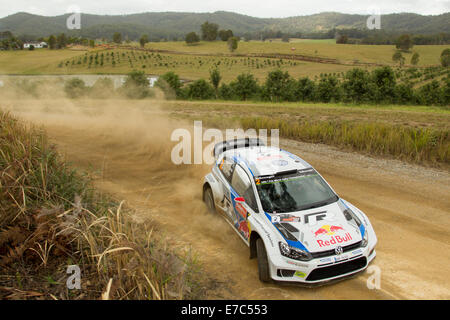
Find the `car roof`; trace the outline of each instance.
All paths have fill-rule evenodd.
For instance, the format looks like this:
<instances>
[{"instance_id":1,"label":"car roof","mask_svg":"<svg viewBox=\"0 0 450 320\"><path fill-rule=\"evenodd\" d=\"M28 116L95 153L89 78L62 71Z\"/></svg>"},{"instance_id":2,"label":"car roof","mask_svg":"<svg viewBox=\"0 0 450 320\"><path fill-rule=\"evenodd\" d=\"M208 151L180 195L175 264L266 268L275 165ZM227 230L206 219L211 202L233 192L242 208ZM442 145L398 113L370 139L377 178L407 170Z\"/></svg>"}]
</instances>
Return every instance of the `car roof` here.
<instances>
[{"instance_id":1,"label":"car roof","mask_svg":"<svg viewBox=\"0 0 450 320\"><path fill-rule=\"evenodd\" d=\"M263 146L255 146L251 147L241 148L225 151L223 156L234 159L238 163L247 167L254 177L257 177L274 175L281 172L286 172L294 170L303 170L312 168L311 165L299 157L289 152L279 148Z\"/></svg>"}]
</instances>

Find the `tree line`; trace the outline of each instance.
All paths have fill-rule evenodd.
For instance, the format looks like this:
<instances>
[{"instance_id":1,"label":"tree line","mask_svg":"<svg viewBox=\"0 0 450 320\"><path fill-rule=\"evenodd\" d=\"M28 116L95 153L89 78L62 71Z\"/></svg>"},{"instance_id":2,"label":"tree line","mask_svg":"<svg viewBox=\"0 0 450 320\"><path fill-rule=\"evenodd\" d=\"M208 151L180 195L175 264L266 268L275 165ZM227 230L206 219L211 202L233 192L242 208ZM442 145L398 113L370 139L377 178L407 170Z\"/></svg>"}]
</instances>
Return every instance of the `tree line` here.
<instances>
[{"instance_id":1,"label":"tree line","mask_svg":"<svg viewBox=\"0 0 450 320\"><path fill-rule=\"evenodd\" d=\"M412 84L407 81L399 81L394 70L388 66L375 68L372 72L359 68L354 68L345 73L342 79L332 74L323 74L316 81L306 77L295 79L286 71L277 70L269 72L265 80L261 85L251 73L240 74L235 80L228 83L221 83L221 74L216 68L211 71L209 80L200 79L183 86L178 76L174 72L169 72L161 76L156 85L162 89L169 98L200 100L216 99L227 100L246 100L280 102L306 102L372 104L435 105L449 106L450 102L450 78L448 74L441 81L433 80L418 88L414 88Z\"/></svg>"}]
</instances>

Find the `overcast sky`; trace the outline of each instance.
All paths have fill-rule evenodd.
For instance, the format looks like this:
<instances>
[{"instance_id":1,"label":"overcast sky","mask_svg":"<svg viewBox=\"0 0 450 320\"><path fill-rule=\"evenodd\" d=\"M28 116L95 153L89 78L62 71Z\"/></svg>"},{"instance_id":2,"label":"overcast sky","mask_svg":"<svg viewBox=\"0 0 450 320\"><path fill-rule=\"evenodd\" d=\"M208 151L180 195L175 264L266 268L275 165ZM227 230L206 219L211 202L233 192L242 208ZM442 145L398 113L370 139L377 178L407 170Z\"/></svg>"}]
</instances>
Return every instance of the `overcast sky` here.
<instances>
[{"instance_id":1,"label":"overcast sky","mask_svg":"<svg viewBox=\"0 0 450 320\"><path fill-rule=\"evenodd\" d=\"M4 0L0 0L0 18L18 12L26 12L50 16L65 14L72 5L78 6L83 13L104 14L127 14L131 13L171 11L196 12L212 12L222 10L235 12L257 17L283 17L314 14L326 11L333 11L337 12L367 14L372 6L376 6L383 13L412 12L427 15L441 14L450 11L450 0L340 0L260 0L129 0Z\"/></svg>"}]
</instances>

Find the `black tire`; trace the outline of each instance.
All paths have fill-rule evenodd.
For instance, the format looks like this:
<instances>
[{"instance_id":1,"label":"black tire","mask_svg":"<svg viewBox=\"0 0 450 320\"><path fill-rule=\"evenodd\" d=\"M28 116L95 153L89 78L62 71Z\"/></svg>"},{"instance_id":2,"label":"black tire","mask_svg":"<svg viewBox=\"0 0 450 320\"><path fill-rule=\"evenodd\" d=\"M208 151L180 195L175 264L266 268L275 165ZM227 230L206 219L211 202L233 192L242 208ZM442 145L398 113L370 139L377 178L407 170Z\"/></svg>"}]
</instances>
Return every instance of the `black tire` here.
<instances>
[{"instance_id":1,"label":"black tire","mask_svg":"<svg viewBox=\"0 0 450 320\"><path fill-rule=\"evenodd\" d=\"M265 282L270 282L271 280L267 254L263 240L259 237L256 242L257 253L258 267L259 277L260 281Z\"/></svg>"},{"instance_id":2,"label":"black tire","mask_svg":"<svg viewBox=\"0 0 450 320\"><path fill-rule=\"evenodd\" d=\"M204 193L204 199L203 199L206 205L208 210L210 213L215 214L216 212L213 195L212 191L210 187L207 187Z\"/></svg>"}]
</instances>

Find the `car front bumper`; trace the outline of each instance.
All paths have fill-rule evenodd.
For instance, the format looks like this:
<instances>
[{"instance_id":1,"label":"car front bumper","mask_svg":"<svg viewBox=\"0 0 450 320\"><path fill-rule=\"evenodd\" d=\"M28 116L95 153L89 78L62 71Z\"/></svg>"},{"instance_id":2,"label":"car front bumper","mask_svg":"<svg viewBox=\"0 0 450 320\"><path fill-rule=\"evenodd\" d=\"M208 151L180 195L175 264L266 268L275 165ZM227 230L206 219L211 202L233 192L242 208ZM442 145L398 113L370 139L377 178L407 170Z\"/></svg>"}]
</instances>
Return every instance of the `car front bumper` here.
<instances>
[{"instance_id":1,"label":"car front bumper","mask_svg":"<svg viewBox=\"0 0 450 320\"><path fill-rule=\"evenodd\" d=\"M295 260L285 257L280 254L273 257L269 256L269 266L272 279L276 281L295 282L311 285L327 282L350 276L366 269L371 261L376 257L375 244L370 243L365 247L361 247L339 255L318 258L308 261L301 261Z\"/></svg>"}]
</instances>

